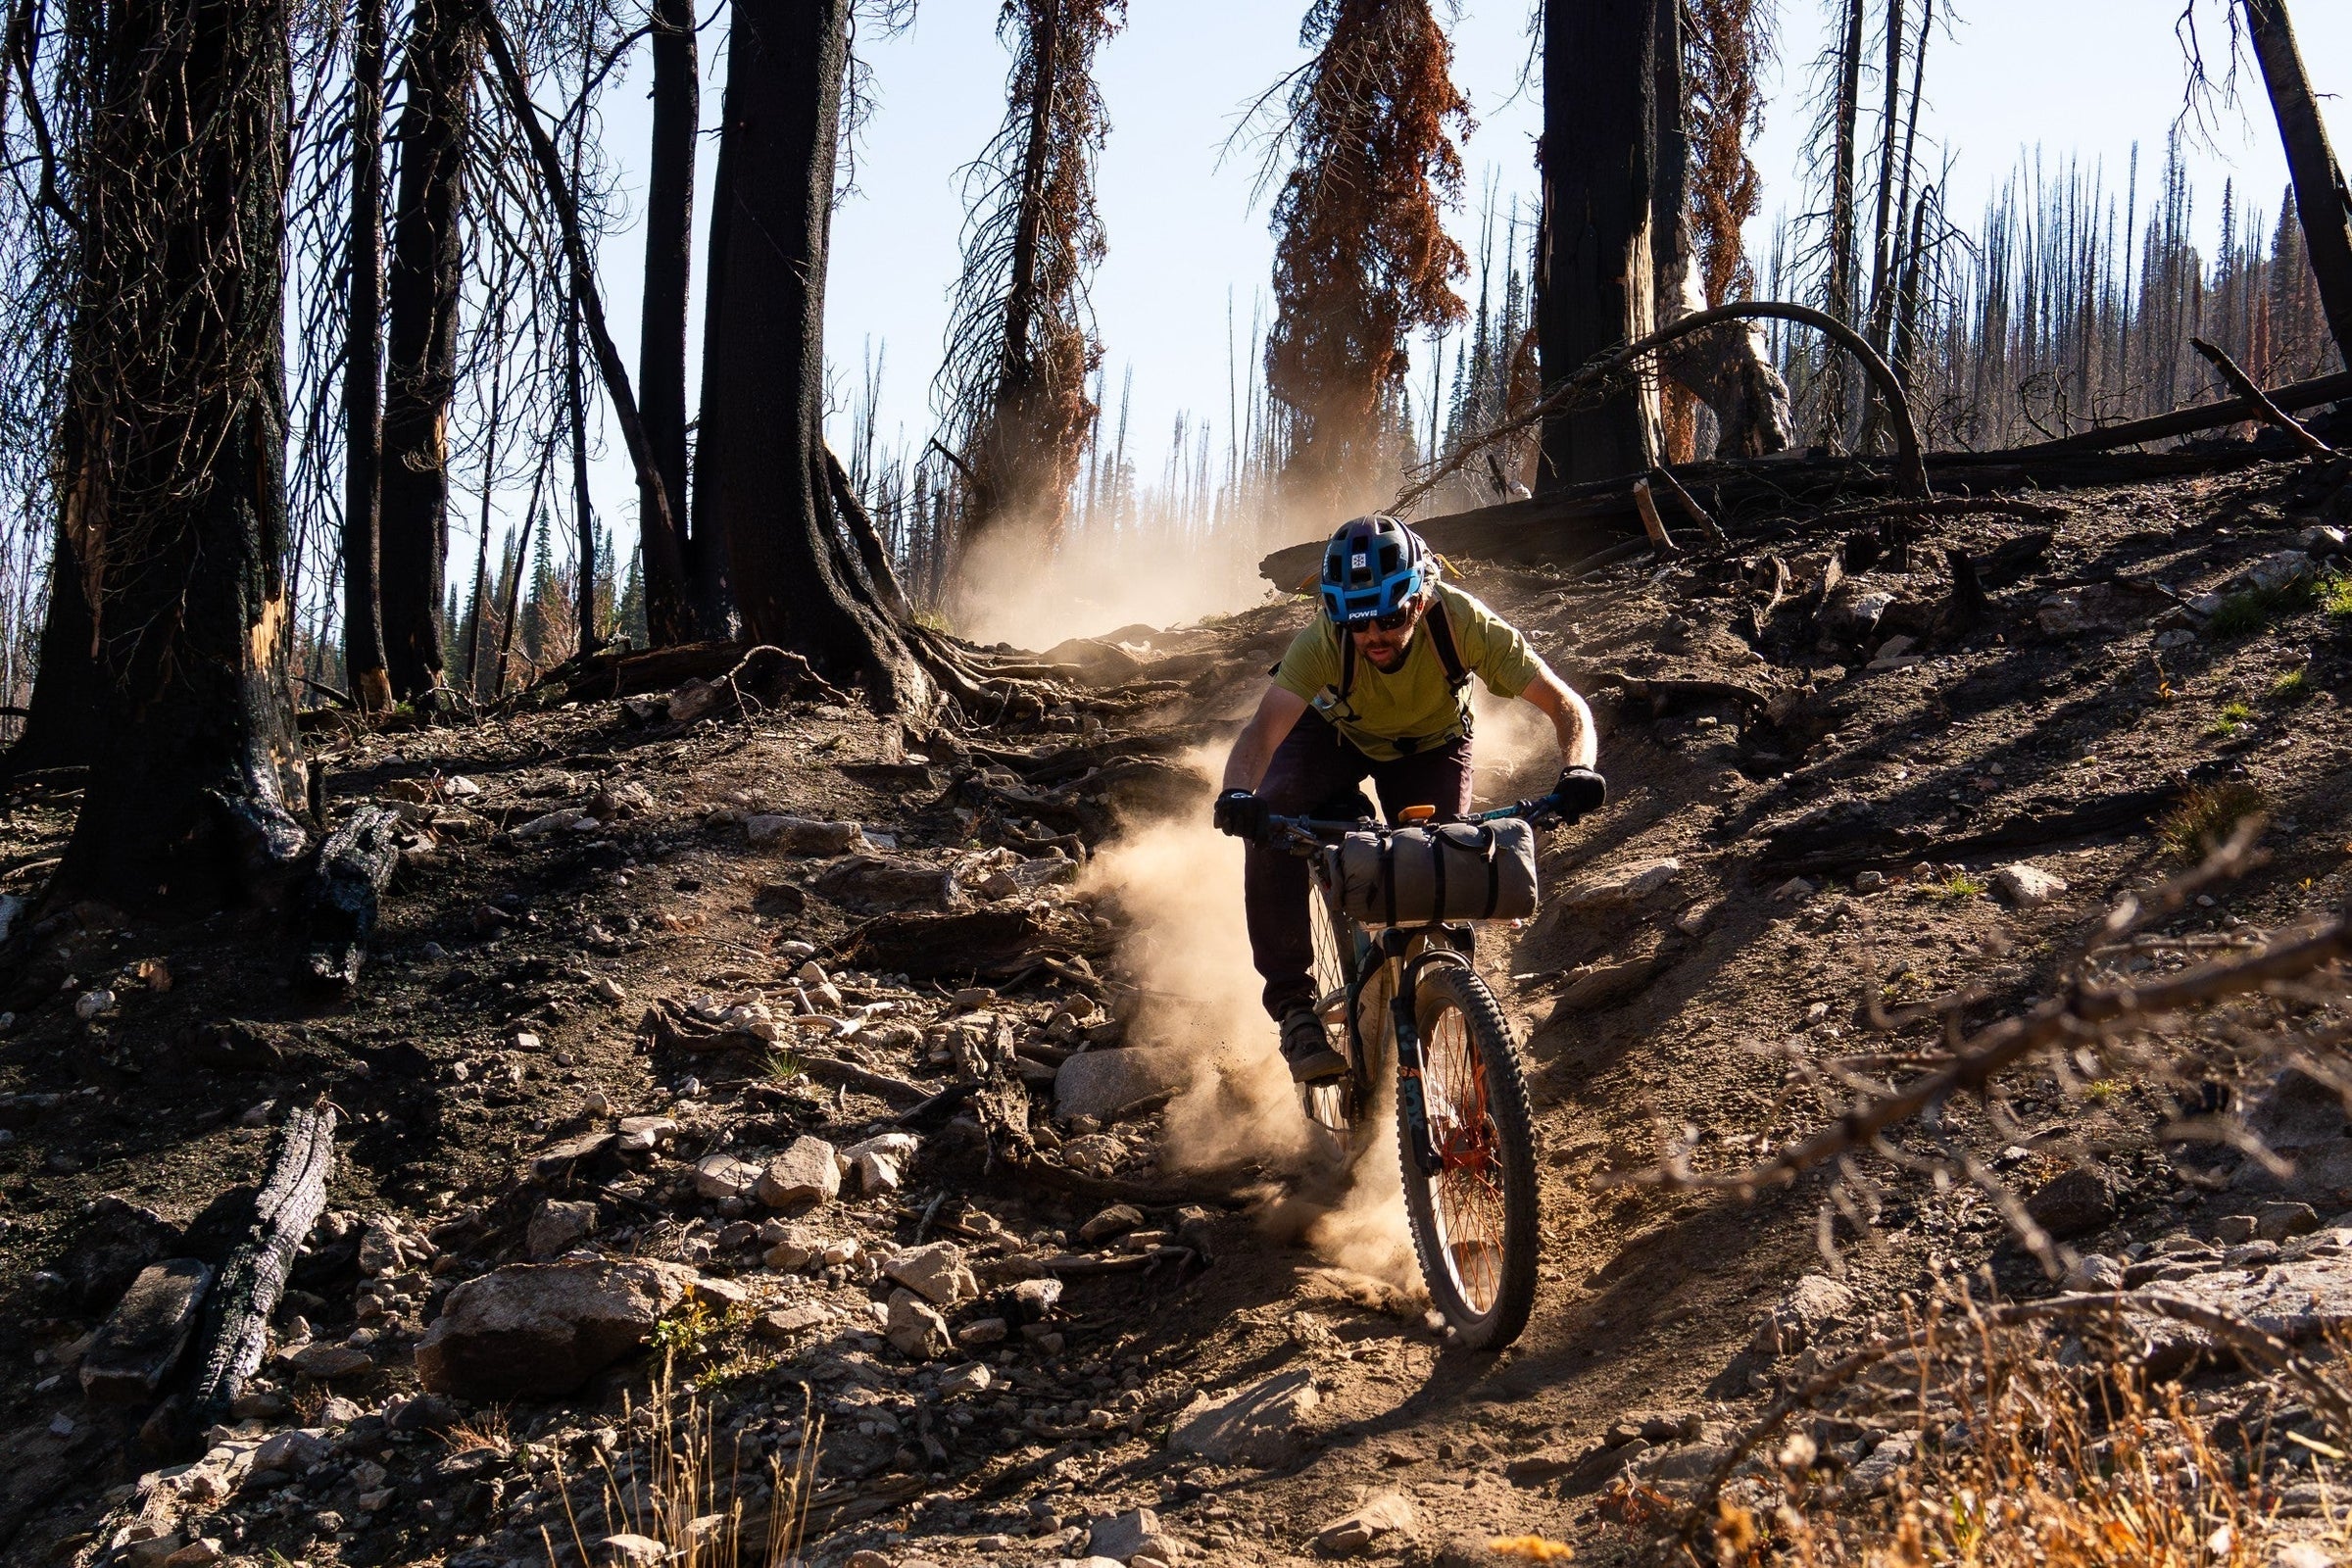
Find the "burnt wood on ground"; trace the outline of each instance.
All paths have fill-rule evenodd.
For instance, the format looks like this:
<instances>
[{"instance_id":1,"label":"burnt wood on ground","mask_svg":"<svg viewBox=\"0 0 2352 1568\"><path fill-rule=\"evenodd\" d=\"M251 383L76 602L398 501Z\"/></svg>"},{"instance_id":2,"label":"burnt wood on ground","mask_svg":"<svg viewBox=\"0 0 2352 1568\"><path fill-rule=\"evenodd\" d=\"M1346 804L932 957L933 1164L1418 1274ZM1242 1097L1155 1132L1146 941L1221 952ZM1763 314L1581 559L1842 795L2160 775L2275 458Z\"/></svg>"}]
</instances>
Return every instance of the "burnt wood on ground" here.
<instances>
[{"instance_id":1,"label":"burnt wood on ground","mask_svg":"<svg viewBox=\"0 0 2352 1568\"><path fill-rule=\"evenodd\" d=\"M367 945L376 925L379 901L399 862L399 814L383 807L363 807L323 843L305 895L308 929L306 963L312 981L348 988L357 984Z\"/></svg>"},{"instance_id":2,"label":"burnt wood on ground","mask_svg":"<svg viewBox=\"0 0 2352 1568\"><path fill-rule=\"evenodd\" d=\"M270 1336L270 1321L282 1295L295 1254L323 1210L334 1160L335 1107L322 1095L313 1103L293 1109L282 1126L269 1173L255 1202L253 1220L228 1256L215 1285L201 1335L197 1378L188 1402L183 1432L191 1437L229 1419L230 1405L263 1359Z\"/></svg>"}]
</instances>

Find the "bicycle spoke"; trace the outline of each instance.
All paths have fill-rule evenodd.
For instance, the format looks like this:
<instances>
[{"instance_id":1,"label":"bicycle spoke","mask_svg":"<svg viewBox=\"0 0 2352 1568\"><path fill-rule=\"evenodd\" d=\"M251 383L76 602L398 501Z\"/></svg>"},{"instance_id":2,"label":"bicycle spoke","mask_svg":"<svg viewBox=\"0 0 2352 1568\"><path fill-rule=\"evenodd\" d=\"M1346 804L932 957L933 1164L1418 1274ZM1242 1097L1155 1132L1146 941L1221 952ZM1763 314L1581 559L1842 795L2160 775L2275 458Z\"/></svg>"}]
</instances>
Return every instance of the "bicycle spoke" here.
<instances>
[{"instance_id":1,"label":"bicycle spoke","mask_svg":"<svg viewBox=\"0 0 2352 1568\"><path fill-rule=\"evenodd\" d=\"M1491 1309L1500 1290L1505 1211L1495 1152L1497 1135L1486 1105L1484 1070L1464 1017L1449 1006L1439 1014L1424 1044L1424 1095L1432 1139L1441 1158L1440 1170L1430 1181L1446 1267L1465 1302L1478 1313Z\"/></svg>"}]
</instances>

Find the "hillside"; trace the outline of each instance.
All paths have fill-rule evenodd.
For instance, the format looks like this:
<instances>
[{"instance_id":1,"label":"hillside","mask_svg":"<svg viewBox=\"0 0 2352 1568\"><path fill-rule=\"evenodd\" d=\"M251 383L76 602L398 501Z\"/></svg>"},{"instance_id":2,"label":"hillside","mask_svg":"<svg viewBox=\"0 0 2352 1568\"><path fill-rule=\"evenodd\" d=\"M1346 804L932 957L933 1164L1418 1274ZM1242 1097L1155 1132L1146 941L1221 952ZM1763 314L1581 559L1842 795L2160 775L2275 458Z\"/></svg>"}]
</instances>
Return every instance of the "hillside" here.
<instances>
[{"instance_id":1,"label":"hillside","mask_svg":"<svg viewBox=\"0 0 2352 1568\"><path fill-rule=\"evenodd\" d=\"M2352 1150L2341 1105L2279 1069L2289 1041L2323 1073L2346 1024L2341 965L2236 1003L2195 1080L2038 1066L1886 1144L1898 1156L1808 1173L1756 1197L1636 1179L1669 1155L1717 1172L1755 1162L1959 1036L2060 994L2110 906L2193 865L2200 834L2258 809L2267 858L2153 918L2128 964L2158 978L2352 901L2352 562L2313 471L2280 462L2219 476L1985 500L1922 515L1802 510L1666 562L1455 564L1600 710L1611 808L1548 842L1543 916L1481 940L1480 961L1521 1028L1544 1138L1546 1250L1536 1321L1499 1356L1452 1348L1423 1318L1389 1156L1337 1176L1297 1118L1239 938L1239 850L1206 829L1204 774L1305 610L1298 600L1053 651L1087 676L1034 725L907 732L821 692L765 703L721 684L617 699L554 688L475 726L317 731L337 819L373 803L399 813L403 856L355 990L319 990L278 913L149 926L88 904L39 919L12 901L0 1081L0 1545L10 1562L497 1564L601 1562L782 1560L766 1525L778 1488L804 1482L806 1561L834 1564L1377 1560L1488 1563L1493 1537L1569 1541L1585 1562L1635 1561L1779 1395L1920 1314L2062 1290L2012 1236L2005 1198L2063 1245L2068 1287L2168 1286L2309 1348L2352 1326ZM2121 1364L2171 1382L2083 1442L2175 1448L2156 1472L2220 1562L2338 1561L2344 1433L2321 1397L2202 1329L2130 1322ZM288 1113L323 1093L340 1118L325 1216L295 1266L264 1366L225 1423L172 1452L136 1357L92 1337L149 1263L222 1257ZM1927 1401L1831 1389L1734 1484L1754 1510L1721 1544L1738 1561L1749 1529L1886 1531L1988 1431L1938 1383ZM11 797L0 887L29 894L72 824L74 779L47 777ZM1481 795L1504 801L1542 786L1552 765L1514 714L1483 715ZM2096 1354L2096 1335L2061 1319L2001 1352L2055 1369ZM2197 1110L2262 1137L2220 1148L2161 1136Z\"/></svg>"}]
</instances>

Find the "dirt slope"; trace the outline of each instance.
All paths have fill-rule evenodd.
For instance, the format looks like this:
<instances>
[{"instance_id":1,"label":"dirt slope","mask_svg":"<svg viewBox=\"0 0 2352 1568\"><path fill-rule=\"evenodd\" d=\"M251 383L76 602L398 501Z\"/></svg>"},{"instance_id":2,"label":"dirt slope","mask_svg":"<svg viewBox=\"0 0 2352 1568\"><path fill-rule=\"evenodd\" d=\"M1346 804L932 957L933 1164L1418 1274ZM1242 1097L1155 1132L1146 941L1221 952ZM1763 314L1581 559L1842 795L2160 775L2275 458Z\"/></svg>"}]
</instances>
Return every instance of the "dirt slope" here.
<instances>
[{"instance_id":1,"label":"dirt slope","mask_svg":"<svg viewBox=\"0 0 2352 1568\"><path fill-rule=\"evenodd\" d=\"M1829 1345L1936 1277L1993 1266L2007 1290L2046 1289L1981 1194L1896 1187L1872 1215L1826 1219L1815 1182L1752 1202L1620 1184L1678 1137L1703 1165L1736 1165L1822 1115L1790 1064L1845 1051L1869 1028L1871 1007L1977 987L1976 1023L2036 996L2109 899L2172 866L2153 829L2189 785L2252 784L2274 816L2272 863L2173 930L2278 925L2352 894L2352 608L2318 588L2331 545L2282 465L2223 480L2073 495L1935 519L1897 571L1866 519L1773 529L1663 567L1461 569L1600 706L1614 805L1548 848L1544 915L1482 942L1481 962L1525 1032L1546 1153L1544 1294L1524 1340L1497 1357L1462 1353L1424 1325L1378 1180L1351 1198L1298 1184L1297 1142L1267 1111L1271 1030L1251 1017L1231 858L1198 822L1206 788L1188 757L1231 731L1304 608L1288 602L1176 633L1128 628L1042 733L907 734L842 706L671 719L656 704L587 703L463 729L326 738L335 807L400 802L414 837L356 997L304 990L279 917L258 913L157 926L88 906L49 916L18 943L0 1078L0 1297L20 1330L0 1343L0 1538L12 1562L288 1557L305 1563L537 1562L657 1523L604 1514L601 1470L642 1464L648 1357L587 1365L562 1395L475 1389L420 1397L416 1349L462 1285L536 1256L672 1264L659 1336L757 1514L768 1461L822 1446L810 1560L1053 1562L1120 1544L1117 1514L1155 1510L1143 1557L1312 1561L1317 1532L1384 1492L1391 1524L1346 1544L1391 1561L1485 1561L1488 1537L1537 1532L1610 1562L1644 1539L1626 1465L1683 1490L1788 1371L1800 1338ZM148 1407L82 1398L87 1339L142 1263L225 1246L224 1191L259 1179L274 1108L324 1089L344 1114L343 1159L261 1379L193 1473L171 1474L138 1434ZM2229 1172L2151 1145L2143 1094L2029 1101L2023 1128L1953 1106L1942 1132L1998 1164L2021 1193L2095 1154L2110 1201L2079 1248L2112 1253L2251 1208ZM751 1179L802 1137L855 1149L906 1115L917 1146L806 1214L770 1205ZM1030 1086L1037 1149L1021 1166L985 1144L973 1104L915 1102L993 1061ZM11 797L0 887L29 893L70 823L72 796L33 788ZM1071 1121L1066 1098L1104 1055L1194 1066L1112 1115ZM1506 720L1488 720L1490 799L1540 788L1550 766ZM969 1271L924 1318L903 1254L944 1239ZM2065 884L2042 903L1998 896L1992 873L2024 860ZM2240 573L2288 550L2314 558L2278 588L2244 593ZM1944 546L1975 561L1984 604L1955 604ZM1145 879L1134 846L1153 834L1188 875ZM1214 1161L1200 1152L1203 1109L1239 1105ZM855 843L763 819L863 823ZM1259 1418L1201 1413L1242 1395Z\"/></svg>"}]
</instances>

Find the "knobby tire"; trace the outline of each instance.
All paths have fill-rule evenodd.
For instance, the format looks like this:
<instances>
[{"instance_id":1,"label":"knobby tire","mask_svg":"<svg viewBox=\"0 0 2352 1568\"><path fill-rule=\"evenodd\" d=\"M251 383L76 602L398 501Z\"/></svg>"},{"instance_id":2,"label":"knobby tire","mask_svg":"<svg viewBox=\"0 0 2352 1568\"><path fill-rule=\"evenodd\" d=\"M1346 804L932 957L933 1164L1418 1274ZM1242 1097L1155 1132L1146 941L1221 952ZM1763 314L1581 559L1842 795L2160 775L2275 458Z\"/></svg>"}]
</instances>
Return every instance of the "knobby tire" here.
<instances>
[{"instance_id":1,"label":"knobby tire","mask_svg":"<svg viewBox=\"0 0 2352 1568\"><path fill-rule=\"evenodd\" d=\"M1488 1350L1509 1345L1524 1329L1535 1299L1540 1232L1533 1128L1524 1074L1498 1004L1486 984L1463 963L1432 963L1420 973L1417 1009L1424 1060L1422 1086L1434 1136L1443 1151L1451 1143L1457 1162L1431 1178L1420 1174L1399 1098L1397 1130L1406 1210L1420 1267L1434 1303L1469 1349ZM1469 1299L1464 1284L1486 1303ZM1470 1278L1457 1281L1457 1266Z\"/></svg>"}]
</instances>

